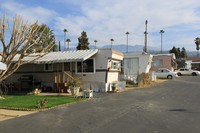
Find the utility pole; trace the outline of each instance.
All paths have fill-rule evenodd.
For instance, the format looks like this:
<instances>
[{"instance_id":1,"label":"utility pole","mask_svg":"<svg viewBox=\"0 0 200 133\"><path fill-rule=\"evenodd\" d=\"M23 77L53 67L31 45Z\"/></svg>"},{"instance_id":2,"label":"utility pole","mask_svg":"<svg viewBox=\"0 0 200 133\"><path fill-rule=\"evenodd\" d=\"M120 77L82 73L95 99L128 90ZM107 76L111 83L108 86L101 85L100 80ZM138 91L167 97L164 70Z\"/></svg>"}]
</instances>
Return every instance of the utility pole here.
<instances>
[{"instance_id":1,"label":"utility pole","mask_svg":"<svg viewBox=\"0 0 200 133\"><path fill-rule=\"evenodd\" d=\"M147 27L148 21L146 19L145 24L145 30L144 35L145 33L145 39L144 44L145 42L144 51L145 52L147 53L147 36L148 32L147 31Z\"/></svg>"},{"instance_id":2,"label":"utility pole","mask_svg":"<svg viewBox=\"0 0 200 133\"><path fill-rule=\"evenodd\" d=\"M128 35L131 33L127 32L125 33L127 36L127 46L126 51L128 54Z\"/></svg>"},{"instance_id":3,"label":"utility pole","mask_svg":"<svg viewBox=\"0 0 200 133\"><path fill-rule=\"evenodd\" d=\"M162 45L163 39L162 41L163 37L164 36L162 36L164 32L164 30L160 30L160 32L159 32L161 35L161 55L163 51L162 50Z\"/></svg>"}]
</instances>

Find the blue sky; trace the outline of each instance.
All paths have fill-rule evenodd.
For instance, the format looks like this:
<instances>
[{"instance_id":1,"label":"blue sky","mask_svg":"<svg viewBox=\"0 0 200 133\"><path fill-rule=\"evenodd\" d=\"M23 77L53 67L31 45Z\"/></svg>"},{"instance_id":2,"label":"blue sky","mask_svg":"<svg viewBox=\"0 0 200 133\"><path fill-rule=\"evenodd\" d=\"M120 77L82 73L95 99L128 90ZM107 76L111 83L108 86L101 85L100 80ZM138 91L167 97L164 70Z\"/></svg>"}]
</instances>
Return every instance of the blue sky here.
<instances>
[{"instance_id":1,"label":"blue sky","mask_svg":"<svg viewBox=\"0 0 200 133\"><path fill-rule=\"evenodd\" d=\"M71 38L71 46L76 46L78 42L77 38L78 38L83 30L86 31L89 39L90 45L94 45L94 40L97 40L97 46L110 45L110 39L113 38L114 40L113 46L119 44L126 44L126 31L130 32L129 37L129 45L144 45L144 26L145 20L148 20L148 46L160 48L160 36L159 32L162 28L165 32L163 35L163 50L170 50L173 46L180 47L184 47L190 51L195 51L196 47L194 43L194 39L200 36L200 7L199 0L166 0L168 1L160 0L110 0L45 0L41 1L37 0L1 0L0 9L1 19L4 13L5 13L11 18L16 15L21 15L25 21L27 20L32 23L37 20L42 24L43 23L47 24L54 32L56 36L56 40L61 41L62 45L64 36L63 29L68 29L67 38Z\"/></svg>"}]
</instances>

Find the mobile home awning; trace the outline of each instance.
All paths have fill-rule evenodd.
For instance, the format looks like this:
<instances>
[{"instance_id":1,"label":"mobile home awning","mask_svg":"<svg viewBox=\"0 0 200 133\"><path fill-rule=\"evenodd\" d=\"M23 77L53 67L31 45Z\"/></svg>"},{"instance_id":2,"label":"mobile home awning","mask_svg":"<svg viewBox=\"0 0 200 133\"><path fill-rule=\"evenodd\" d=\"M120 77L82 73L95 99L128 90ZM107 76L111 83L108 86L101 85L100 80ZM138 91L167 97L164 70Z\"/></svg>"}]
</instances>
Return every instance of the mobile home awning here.
<instances>
[{"instance_id":1,"label":"mobile home awning","mask_svg":"<svg viewBox=\"0 0 200 133\"><path fill-rule=\"evenodd\" d=\"M73 62L82 61L86 60L94 55L99 51L97 49L93 50L95 49L91 50L79 50L69 51L55 52L51 52L38 59L37 59L32 63L43 64L53 63L68 62Z\"/></svg>"}]
</instances>

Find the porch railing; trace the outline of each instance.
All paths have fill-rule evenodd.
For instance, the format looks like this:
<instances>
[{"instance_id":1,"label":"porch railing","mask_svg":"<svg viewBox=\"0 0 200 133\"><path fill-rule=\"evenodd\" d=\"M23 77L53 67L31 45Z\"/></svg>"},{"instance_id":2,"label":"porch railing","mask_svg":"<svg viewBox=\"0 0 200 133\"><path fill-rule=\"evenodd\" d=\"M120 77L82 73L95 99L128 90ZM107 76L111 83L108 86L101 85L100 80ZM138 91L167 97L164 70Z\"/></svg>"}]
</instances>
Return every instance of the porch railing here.
<instances>
[{"instance_id":1,"label":"porch railing","mask_svg":"<svg viewBox=\"0 0 200 133\"><path fill-rule=\"evenodd\" d=\"M55 83L64 83L69 80L71 79L75 79L74 78L72 75L65 71L61 72L55 72L54 75L55 79Z\"/></svg>"}]
</instances>

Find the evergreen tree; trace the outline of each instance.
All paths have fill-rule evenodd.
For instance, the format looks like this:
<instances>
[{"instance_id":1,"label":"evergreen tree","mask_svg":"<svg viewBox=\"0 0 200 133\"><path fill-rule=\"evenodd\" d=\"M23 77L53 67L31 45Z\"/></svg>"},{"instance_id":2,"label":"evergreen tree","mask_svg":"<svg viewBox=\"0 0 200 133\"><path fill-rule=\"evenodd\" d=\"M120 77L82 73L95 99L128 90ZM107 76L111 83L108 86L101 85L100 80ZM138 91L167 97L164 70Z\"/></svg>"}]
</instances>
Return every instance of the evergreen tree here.
<instances>
[{"instance_id":1,"label":"evergreen tree","mask_svg":"<svg viewBox=\"0 0 200 133\"><path fill-rule=\"evenodd\" d=\"M168 52L170 53L174 53L177 59L178 57L178 51L176 47L174 45L173 48Z\"/></svg>"},{"instance_id":2,"label":"evergreen tree","mask_svg":"<svg viewBox=\"0 0 200 133\"><path fill-rule=\"evenodd\" d=\"M40 37L40 39L34 46L30 47L31 48L27 50L27 53L31 53L36 52L36 53L40 52L46 47L49 45L54 45L53 49L52 50L52 51L56 51L57 47L56 46L55 36L53 32L47 25L43 24L41 25L39 25L39 30L38 30L36 35L35 38L36 39Z\"/></svg>"},{"instance_id":3,"label":"evergreen tree","mask_svg":"<svg viewBox=\"0 0 200 133\"><path fill-rule=\"evenodd\" d=\"M187 53L185 48L183 47L181 51L181 58L186 58L187 57Z\"/></svg>"},{"instance_id":4,"label":"evergreen tree","mask_svg":"<svg viewBox=\"0 0 200 133\"><path fill-rule=\"evenodd\" d=\"M89 49L89 45L90 43L88 41L87 35L85 31L84 30L81 34L81 35L78 39L78 43L79 41L77 48L77 50L85 50Z\"/></svg>"},{"instance_id":5,"label":"evergreen tree","mask_svg":"<svg viewBox=\"0 0 200 133\"><path fill-rule=\"evenodd\" d=\"M174 45L173 48L168 52L170 53L174 53L177 59L184 58L188 57L187 56L186 49L183 47L180 51L180 48L176 48Z\"/></svg>"},{"instance_id":6,"label":"evergreen tree","mask_svg":"<svg viewBox=\"0 0 200 133\"><path fill-rule=\"evenodd\" d=\"M173 48L168 52L171 53L176 53L177 51L174 45Z\"/></svg>"},{"instance_id":7,"label":"evergreen tree","mask_svg":"<svg viewBox=\"0 0 200 133\"><path fill-rule=\"evenodd\" d=\"M181 53L180 48L177 48L177 57L178 59L181 58Z\"/></svg>"}]
</instances>

